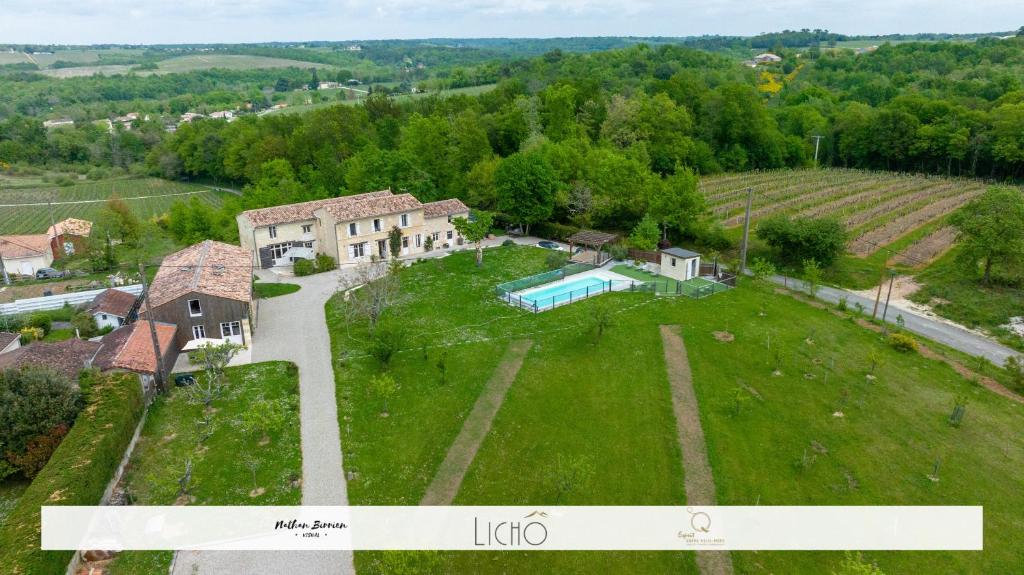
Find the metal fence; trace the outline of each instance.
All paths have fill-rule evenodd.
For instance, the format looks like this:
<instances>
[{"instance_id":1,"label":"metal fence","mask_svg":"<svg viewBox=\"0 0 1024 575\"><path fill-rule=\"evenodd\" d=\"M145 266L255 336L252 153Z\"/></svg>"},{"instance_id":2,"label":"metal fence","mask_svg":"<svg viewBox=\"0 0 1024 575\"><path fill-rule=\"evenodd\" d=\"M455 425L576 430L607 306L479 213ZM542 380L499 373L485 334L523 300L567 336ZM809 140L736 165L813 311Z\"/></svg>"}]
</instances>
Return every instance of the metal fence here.
<instances>
[{"instance_id":1,"label":"metal fence","mask_svg":"<svg viewBox=\"0 0 1024 575\"><path fill-rule=\"evenodd\" d=\"M100 293L108 288L100 288L100 289L17 300L12 303L0 304L0 315L14 315L39 311L58 309L67 304L72 306L90 302ZM113 288L138 296L142 291L142 284L120 286Z\"/></svg>"},{"instance_id":2,"label":"metal fence","mask_svg":"<svg viewBox=\"0 0 1024 575\"><path fill-rule=\"evenodd\" d=\"M561 268L547 272L526 277L500 284L495 288L498 296L504 299L513 292L557 281L576 274L595 269L595 265L584 263L571 263Z\"/></svg>"},{"instance_id":3,"label":"metal fence","mask_svg":"<svg viewBox=\"0 0 1024 575\"><path fill-rule=\"evenodd\" d=\"M509 304L534 313L545 311L608 292L652 293L661 296L683 296L699 299L730 289L735 285L706 279L702 282L687 281L681 282L670 279L646 281L640 280L622 280L608 279L597 285L588 286L542 298L523 297L510 292L499 293L500 297Z\"/></svg>"}]
</instances>

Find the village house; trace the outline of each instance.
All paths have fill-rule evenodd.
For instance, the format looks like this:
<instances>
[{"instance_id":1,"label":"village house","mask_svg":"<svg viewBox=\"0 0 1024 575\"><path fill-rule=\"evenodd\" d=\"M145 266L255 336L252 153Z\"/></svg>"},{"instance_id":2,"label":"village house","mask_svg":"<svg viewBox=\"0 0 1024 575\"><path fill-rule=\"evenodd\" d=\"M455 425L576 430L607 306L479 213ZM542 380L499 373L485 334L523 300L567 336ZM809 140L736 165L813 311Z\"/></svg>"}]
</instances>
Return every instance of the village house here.
<instances>
[{"instance_id":1,"label":"village house","mask_svg":"<svg viewBox=\"0 0 1024 575\"><path fill-rule=\"evenodd\" d=\"M388 239L390 231L396 227L402 232L401 255L427 252L428 246L435 250L463 243L453 224L454 217L469 217L469 209L460 200L451 199L423 204L410 194L394 194L389 190L380 191L246 211L237 216L241 245L254 254L255 264L262 268L291 265L298 259L312 259L317 254L326 254L342 265L367 261L374 257L386 258L390 256Z\"/></svg>"},{"instance_id":2,"label":"village house","mask_svg":"<svg viewBox=\"0 0 1024 575\"><path fill-rule=\"evenodd\" d=\"M35 234L31 235L20 235L0 236L0 259L7 274L18 274L33 277L37 270L44 268L51 267L54 259L54 253L51 248L49 235L45 234Z\"/></svg>"},{"instance_id":3,"label":"village house","mask_svg":"<svg viewBox=\"0 0 1024 575\"><path fill-rule=\"evenodd\" d=\"M20 347L20 334L8 332L0 332L0 354L1 354L13 351Z\"/></svg>"},{"instance_id":4,"label":"village house","mask_svg":"<svg viewBox=\"0 0 1024 575\"><path fill-rule=\"evenodd\" d=\"M754 57L753 60L756 63L774 63L781 62L782 58L779 56L771 53L763 53Z\"/></svg>"},{"instance_id":5,"label":"village house","mask_svg":"<svg viewBox=\"0 0 1024 575\"><path fill-rule=\"evenodd\" d=\"M251 343L252 293L252 266L250 252L244 248L210 240L206 240L165 257L150 286L148 298L152 313L143 302L139 317L148 319L150 312L155 320L176 325L175 343L179 351L191 340L208 339L228 341L246 346Z\"/></svg>"},{"instance_id":6,"label":"village house","mask_svg":"<svg viewBox=\"0 0 1024 575\"><path fill-rule=\"evenodd\" d=\"M107 289L96 296L87 312L94 317L98 328L102 329L109 328L116 329L133 320L137 312L138 297L127 292L116 289Z\"/></svg>"},{"instance_id":7,"label":"village house","mask_svg":"<svg viewBox=\"0 0 1024 575\"><path fill-rule=\"evenodd\" d=\"M26 367L46 367L66 377L72 384L77 385L79 373L84 369L92 367L93 360L101 345L100 343L71 338L60 342L34 342L5 353L0 354L0 370L7 369L18 369Z\"/></svg>"},{"instance_id":8,"label":"village house","mask_svg":"<svg viewBox=\"0 0 1024 575\"><path fill-rule=\"evenodd\" d=\"M159 365L154 350L152 333L148 322L137 322L105 335L101 341L101 345L93 360L93 366L103 371L125 371L137 374L144 393L148 395L156 392L154 384ZM153 322L163 362L162 378L166 382L180 353L175 343L178 328L174 325L162 322Z\"/></svg>"},{"instance_id":9,"label":"village house","mask_svg":"<svg viewBox=\"0 0 1024 575\"><path fill-rule=\"evenodd\" d=\"M54 259L84 251L89 236L92 228L92 222L74 218L68 218L49 227L47 233Z\"/></svg>"},{"instance_id":10,"label":"village house","mask_svg":"<svg viewBox=\"0 0 1024 575\"><path fill-rule=\"evenodd\" d=\"M70 126L74 125L74 120L69 118L58 118L60 119L49 120L43 121L43 127L49 129Z\"/></svg>"}]
</instances>

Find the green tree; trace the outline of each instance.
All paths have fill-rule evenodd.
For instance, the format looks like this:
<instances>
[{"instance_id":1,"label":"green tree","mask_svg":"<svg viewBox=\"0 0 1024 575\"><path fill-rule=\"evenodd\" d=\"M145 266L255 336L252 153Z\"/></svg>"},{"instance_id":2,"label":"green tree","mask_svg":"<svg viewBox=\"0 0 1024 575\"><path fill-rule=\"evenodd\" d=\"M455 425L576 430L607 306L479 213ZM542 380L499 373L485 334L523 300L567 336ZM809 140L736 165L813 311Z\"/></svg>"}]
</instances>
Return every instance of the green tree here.
<instances>
[{"instance_id":1,"label":"green tree","mask_svg":"<svg viewBox=\"0 0 1024 575\"><path fill-rule=\"evenodd\" d=\"M398 386L394 378L387 371L371 376L369 382L371 390L382 401L381 412L381 416L385 417L389 415L388 406L388 401L394 394L397 390Z\"/></svg>"},{"instance_id":2,"label":"green tree","mask_svg":"<svg viewBox=\"0 0 1024 575\"><path fill-rule=\"evenodd\" d=\"M820 265L815 259L811 258L803 261L803 279L806 285L808 292L812 298L816 296L821 284L822 276L822 269Z\"/></svg>"},{"instance_id":3,"label":"green tree","mask_svg":"<svg viewBox=\"0 0 1024 575\"><path fill-rule=\"evenodd\" d=\"M664 179L657 185L652 187L648 202L648 213L662 226L662 239L667 239L669 228L674 228L682 233L692 232L695 228L697 223L706 210L704 198L697 190L697 178L690 169L682 169Z\"/></svg>"},{"instance_id":4,"label":"green tree","mask_svg":"<svg viewBox=\"0 0 1024 575\"><path fill-rule=\"evenodd\" d=\"M982 280L986 285L991 283L994 271L1000 271L1003 277L1011 281L1020 281L1024 267L1024 195L1017 189L996 187L988 190L965 206L952 217L952 224L958 229L957 242L961 245L960 257L975 269L980 264L983 271Z\"/></svg>"},{"instance_id":5,"label":"green tree","mask_svg":"<svg viewBox=\"0 0 1024 575\"><path fill-rule=\"evenodd\" d=\"M538 152L515 153L504 159L495 171L494 178L498 201L498 209L506 214L516 223L523 225L528 235L530 225L549 219L553 212L557 182L555 174L546 158Z\"/></svg>"},{"instance_id":6,"label":"green tree","mask_svg":"<svg viewBox=\"0 0 1024 575\"><path fill-rule=\"evenodd\" d=\"M388 233L388 242L390 254L393 259L397 259L401 255L402 243L402 239L403 235L401 229L396 225L391 228Z\"/></svg>"},{"instance_id":7,"label":"green tree","mask_svg":"<svg viewBox=\"0 0 1024 575\"><path fill-rule=\"evenodd\" d=\"M656 249L658 240L661 234L656 220L647 213L634 228L629 236L630 242L634 247L640 250L648 251Z\"/></svg>"},{"instance_id":8,"label":"green tree","mask_svg":"<svg viewBox=\"0 0 1024 575\"><path fill-rule=\"evenodd\" d=\"M483 251L482 242L489 233L493 222L493 216L490 212L476 211L473 219L461 218L461 217L453 219L453 224L460 235L464 237L468 241L474 244L476 252L476 263L477 267L482 266L483 258Z\"/></svg>"},{"instance_id":9,"label":"green tree","mask_svg":"<svg viewBox=\"0 0 1024 575\"><path fill-rule=\"evenodd\" d=\"M847 235L842 223L833 218L793 218L783 215L777 215L758 222L756 235L777 251L779 258L787 262L796 263L813 258L823 268L831 265L845 250Z\"/></svg>"},{"instance_id":10,"label":"green tree","mask_svg":"<svg viewBox=\"0 0 1024 575\"><path fill-rule=\"evenodd\" d=\"M25 369L0 371L0 455L7 463L0 463L0 479L20 468L30 476L36 472L46 460L56 445L50 440L52 431L63 426L65 430L74 420L81 407L81 395L65 377L48 368L30 367ZM36 453L28 457L30 449Z\"/></svg>"}]
</instances>

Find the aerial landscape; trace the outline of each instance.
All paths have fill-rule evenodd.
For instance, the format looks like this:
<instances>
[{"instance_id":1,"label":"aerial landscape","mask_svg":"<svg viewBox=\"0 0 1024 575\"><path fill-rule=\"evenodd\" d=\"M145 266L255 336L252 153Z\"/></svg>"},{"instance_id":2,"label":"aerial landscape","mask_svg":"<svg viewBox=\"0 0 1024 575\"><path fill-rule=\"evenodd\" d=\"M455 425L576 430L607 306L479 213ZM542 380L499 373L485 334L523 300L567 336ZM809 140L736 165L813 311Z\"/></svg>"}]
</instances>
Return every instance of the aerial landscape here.
<instances>
[{"instance_id":1,"label":"aerial landscape","mask_svg":"<svg viewBox=\"0 0 1024 575\"><path fill-rule=\"evenodd\" d=\"M189 3L16 1L0 35L0 565L18 575L632 573L872 575L1024 573L1024 142L1024 8L998 0L958 8L938 2L793 3L794 13L747 14L747 6L660 2L412 3ZM250 539L189 518L196 545L174 544L175 527L147 531L141 544L44 545L69 529L43 517L68 506L115 512L140 508L188 513L214 505L252 531L263 528L230 508L344 514L319 531L280 521ZM874 540L855 530L857 507L867 512L979 512L974 524L882 521ZM828 545L816 544L807 516L772 530L757 521L722 520L746 513L832 512ZM478 514L519 512L509 544L498 527L456 523L467 508ZM416 509L448 514L412 539L375 512L427 525ZM657 525L656 507L687 518L662 539L637 541ZM608 512L607 520L566 533L574 508ZM949 545L936 530L968 535ZM98 521L74 529L114 529Z\"/></svg>"}]
</instances>

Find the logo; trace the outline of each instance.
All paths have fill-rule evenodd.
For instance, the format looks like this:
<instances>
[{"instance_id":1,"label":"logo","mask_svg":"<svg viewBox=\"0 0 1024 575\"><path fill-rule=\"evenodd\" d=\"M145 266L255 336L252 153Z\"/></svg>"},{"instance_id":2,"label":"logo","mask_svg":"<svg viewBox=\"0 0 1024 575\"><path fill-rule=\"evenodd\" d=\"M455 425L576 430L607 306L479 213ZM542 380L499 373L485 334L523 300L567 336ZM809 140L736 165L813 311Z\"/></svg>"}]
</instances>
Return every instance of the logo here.
<instances>
[{"instance_id":1,"label":"logo","mask_svg":"<svg viewBox=\"0 0 1024 575\"><path fill-rule=\"evenodd\" d=\"M474 517L474 547L523 548L535 548L544 544L548 537L548 528L542 520L549 519L549 515L543 511L535 510L524 517L527 521L481 521L479 517Z\"/></svg>"},{"instance_id":2,"label":"logo","mask_svg":"<svg viewBox=\"0 0 1024 575\"><path fill-rule=\"evenodd\" d=\"M711 534L712 521L711 517L707 512L701 511L696 511L691 507L687 507L686 510L689 515L690 530L679 530L676 536L690 546L720 546L725 544L725 539Z\"/></svg>"},{"instance_id":3,"label":"logo","mask_svg":"<svg viewBox=\"0 0 1024 575\"><path fill-rule=\"evenodd\" d=\"M347 524L343 522L333 522L316 520L311 523L303 522L296 519L289 520L279 520L275 522L274 530L280 530L282 529L294 532L294 537L313 538L327 537L331 531L341 531L348 528Z\"/></svg>"}]
</instances>

